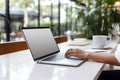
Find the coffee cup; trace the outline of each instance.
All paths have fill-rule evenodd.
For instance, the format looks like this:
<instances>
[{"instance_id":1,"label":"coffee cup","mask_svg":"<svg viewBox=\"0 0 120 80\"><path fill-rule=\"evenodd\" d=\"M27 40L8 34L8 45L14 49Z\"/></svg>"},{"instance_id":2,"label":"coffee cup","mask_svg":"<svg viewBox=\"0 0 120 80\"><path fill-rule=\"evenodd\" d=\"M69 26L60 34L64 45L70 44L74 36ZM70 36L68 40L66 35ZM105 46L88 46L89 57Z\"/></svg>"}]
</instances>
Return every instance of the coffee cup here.
<instances>
[{"instance_id":1,"label":"coffee cup","mask_svg":"<svg viewBox=\"0 0 120 80\"><path fill-rule=\"evenodd\" d=\"M102 35L93 35L92 40L92 48L105 48L103 47L107 44L109 40L108 41L108 36Z\"/></svg>"}]
</instances>

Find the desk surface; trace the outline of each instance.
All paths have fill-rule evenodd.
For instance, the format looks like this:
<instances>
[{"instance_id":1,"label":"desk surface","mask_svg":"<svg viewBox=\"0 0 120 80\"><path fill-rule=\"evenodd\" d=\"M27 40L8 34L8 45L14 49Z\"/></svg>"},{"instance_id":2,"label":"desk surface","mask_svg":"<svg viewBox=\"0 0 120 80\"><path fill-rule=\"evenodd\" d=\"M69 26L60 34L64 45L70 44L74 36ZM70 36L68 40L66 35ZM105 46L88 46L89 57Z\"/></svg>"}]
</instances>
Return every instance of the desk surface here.
<instances>
[{"instance_id":1,"label":"desk surface","mask_svg":"<svg viewBox=\"0 0 120 80\"><path fill-rule=\"evenodd\" d=\"M96 62L91 60L87 61L78 67L73 67L63 66L55 65L39 64L35 63L32 58L31 54L29 50L24 50L22 51L21 51L13 53L0 56L0 80L89 80L97 80L98 77L103 69L105 65L106 64ZM73 46L65 47L66 44L64 43L59 45L60 49L63 49L64 53L68 48L73 47ZM78 47L83 49L89 48L90 50L90 45L86 46ZM115 47L115 43L113 41L109 46ZM112 52L114 49L112 50L107 50L108 52ZM74 46L75 47L79 48L77 47L79 46Z\"/></svg>"}]
</instances>

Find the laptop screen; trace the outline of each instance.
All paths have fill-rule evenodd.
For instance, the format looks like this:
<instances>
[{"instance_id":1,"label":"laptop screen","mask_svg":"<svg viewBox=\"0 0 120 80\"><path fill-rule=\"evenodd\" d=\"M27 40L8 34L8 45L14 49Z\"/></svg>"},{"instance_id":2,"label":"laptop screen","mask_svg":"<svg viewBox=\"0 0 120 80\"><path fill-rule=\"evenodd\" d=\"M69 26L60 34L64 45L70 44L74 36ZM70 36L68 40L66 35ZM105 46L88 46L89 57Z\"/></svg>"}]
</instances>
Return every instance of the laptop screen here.
<instances>
[{"instance_id":1,"label":"laptop screen","mask_svg":"<svg viewBox=\"0 0 120 80\"><path fill-rule=\"evenodd\" d=\"M49 55L54 54L57 52L59 52L59 49L55 41L52 33L49 27L45 28L47 27L41 27L43 28L39 27L33 27L35 28L31 27L33 28L22 28L23 33L26 40L29 48L31 52L34 59L35 60L40 59L38 58L42 58Z\"/></svg>"}]
</instances>

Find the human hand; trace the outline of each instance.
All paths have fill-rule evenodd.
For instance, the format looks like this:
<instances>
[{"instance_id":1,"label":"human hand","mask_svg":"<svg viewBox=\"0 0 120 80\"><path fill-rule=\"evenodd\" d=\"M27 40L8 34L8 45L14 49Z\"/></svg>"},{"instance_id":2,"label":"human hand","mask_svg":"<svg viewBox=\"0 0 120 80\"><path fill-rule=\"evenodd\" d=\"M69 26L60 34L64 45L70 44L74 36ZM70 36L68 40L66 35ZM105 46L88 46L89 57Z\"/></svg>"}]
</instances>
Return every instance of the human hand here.
<instances>
[{"instance_id":1,"label":"human hand","mask_svg":"<svg viewBox=\"0 0 120 80\"><path fill-rule=\"evenodd\" d=\"M82 59L87 59L87 56L89 53L80 49L76 48L74 49L70 48L72 49L68 49L65 54L65 57L69 58L70 56L74 56L79 58Z\"/></svg>"}]
</instances>

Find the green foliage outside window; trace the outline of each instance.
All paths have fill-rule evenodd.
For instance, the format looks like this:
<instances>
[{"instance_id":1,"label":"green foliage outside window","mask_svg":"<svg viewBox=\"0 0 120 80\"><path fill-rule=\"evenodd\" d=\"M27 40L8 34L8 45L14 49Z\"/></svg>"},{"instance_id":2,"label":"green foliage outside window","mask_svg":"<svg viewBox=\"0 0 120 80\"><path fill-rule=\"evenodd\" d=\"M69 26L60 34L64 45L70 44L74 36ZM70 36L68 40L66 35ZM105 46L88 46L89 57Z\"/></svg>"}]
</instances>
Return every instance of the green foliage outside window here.
<instances>
[{"instance_id":1,"label":"green foliage outside window","mask_svg":"<svg viewBox=\"0 0 120 80\"><path fill-rule=\"evenodd\" d=\"M86 0L86 2L84 3L82 3L82 0L72 0L75 1L78 6L83 8L78 8L77 11L78 9L78 14L77 16L75 29L81 32L81 34L84 34L86 38L87 37L89 39L93 38L92 37L92 35L106 35L110 34L113 35L112 32L114 29L115 25L119 25L120 27L120 14L114 6L115 2L119 0Z\"/></svg>"}]
</instances>

